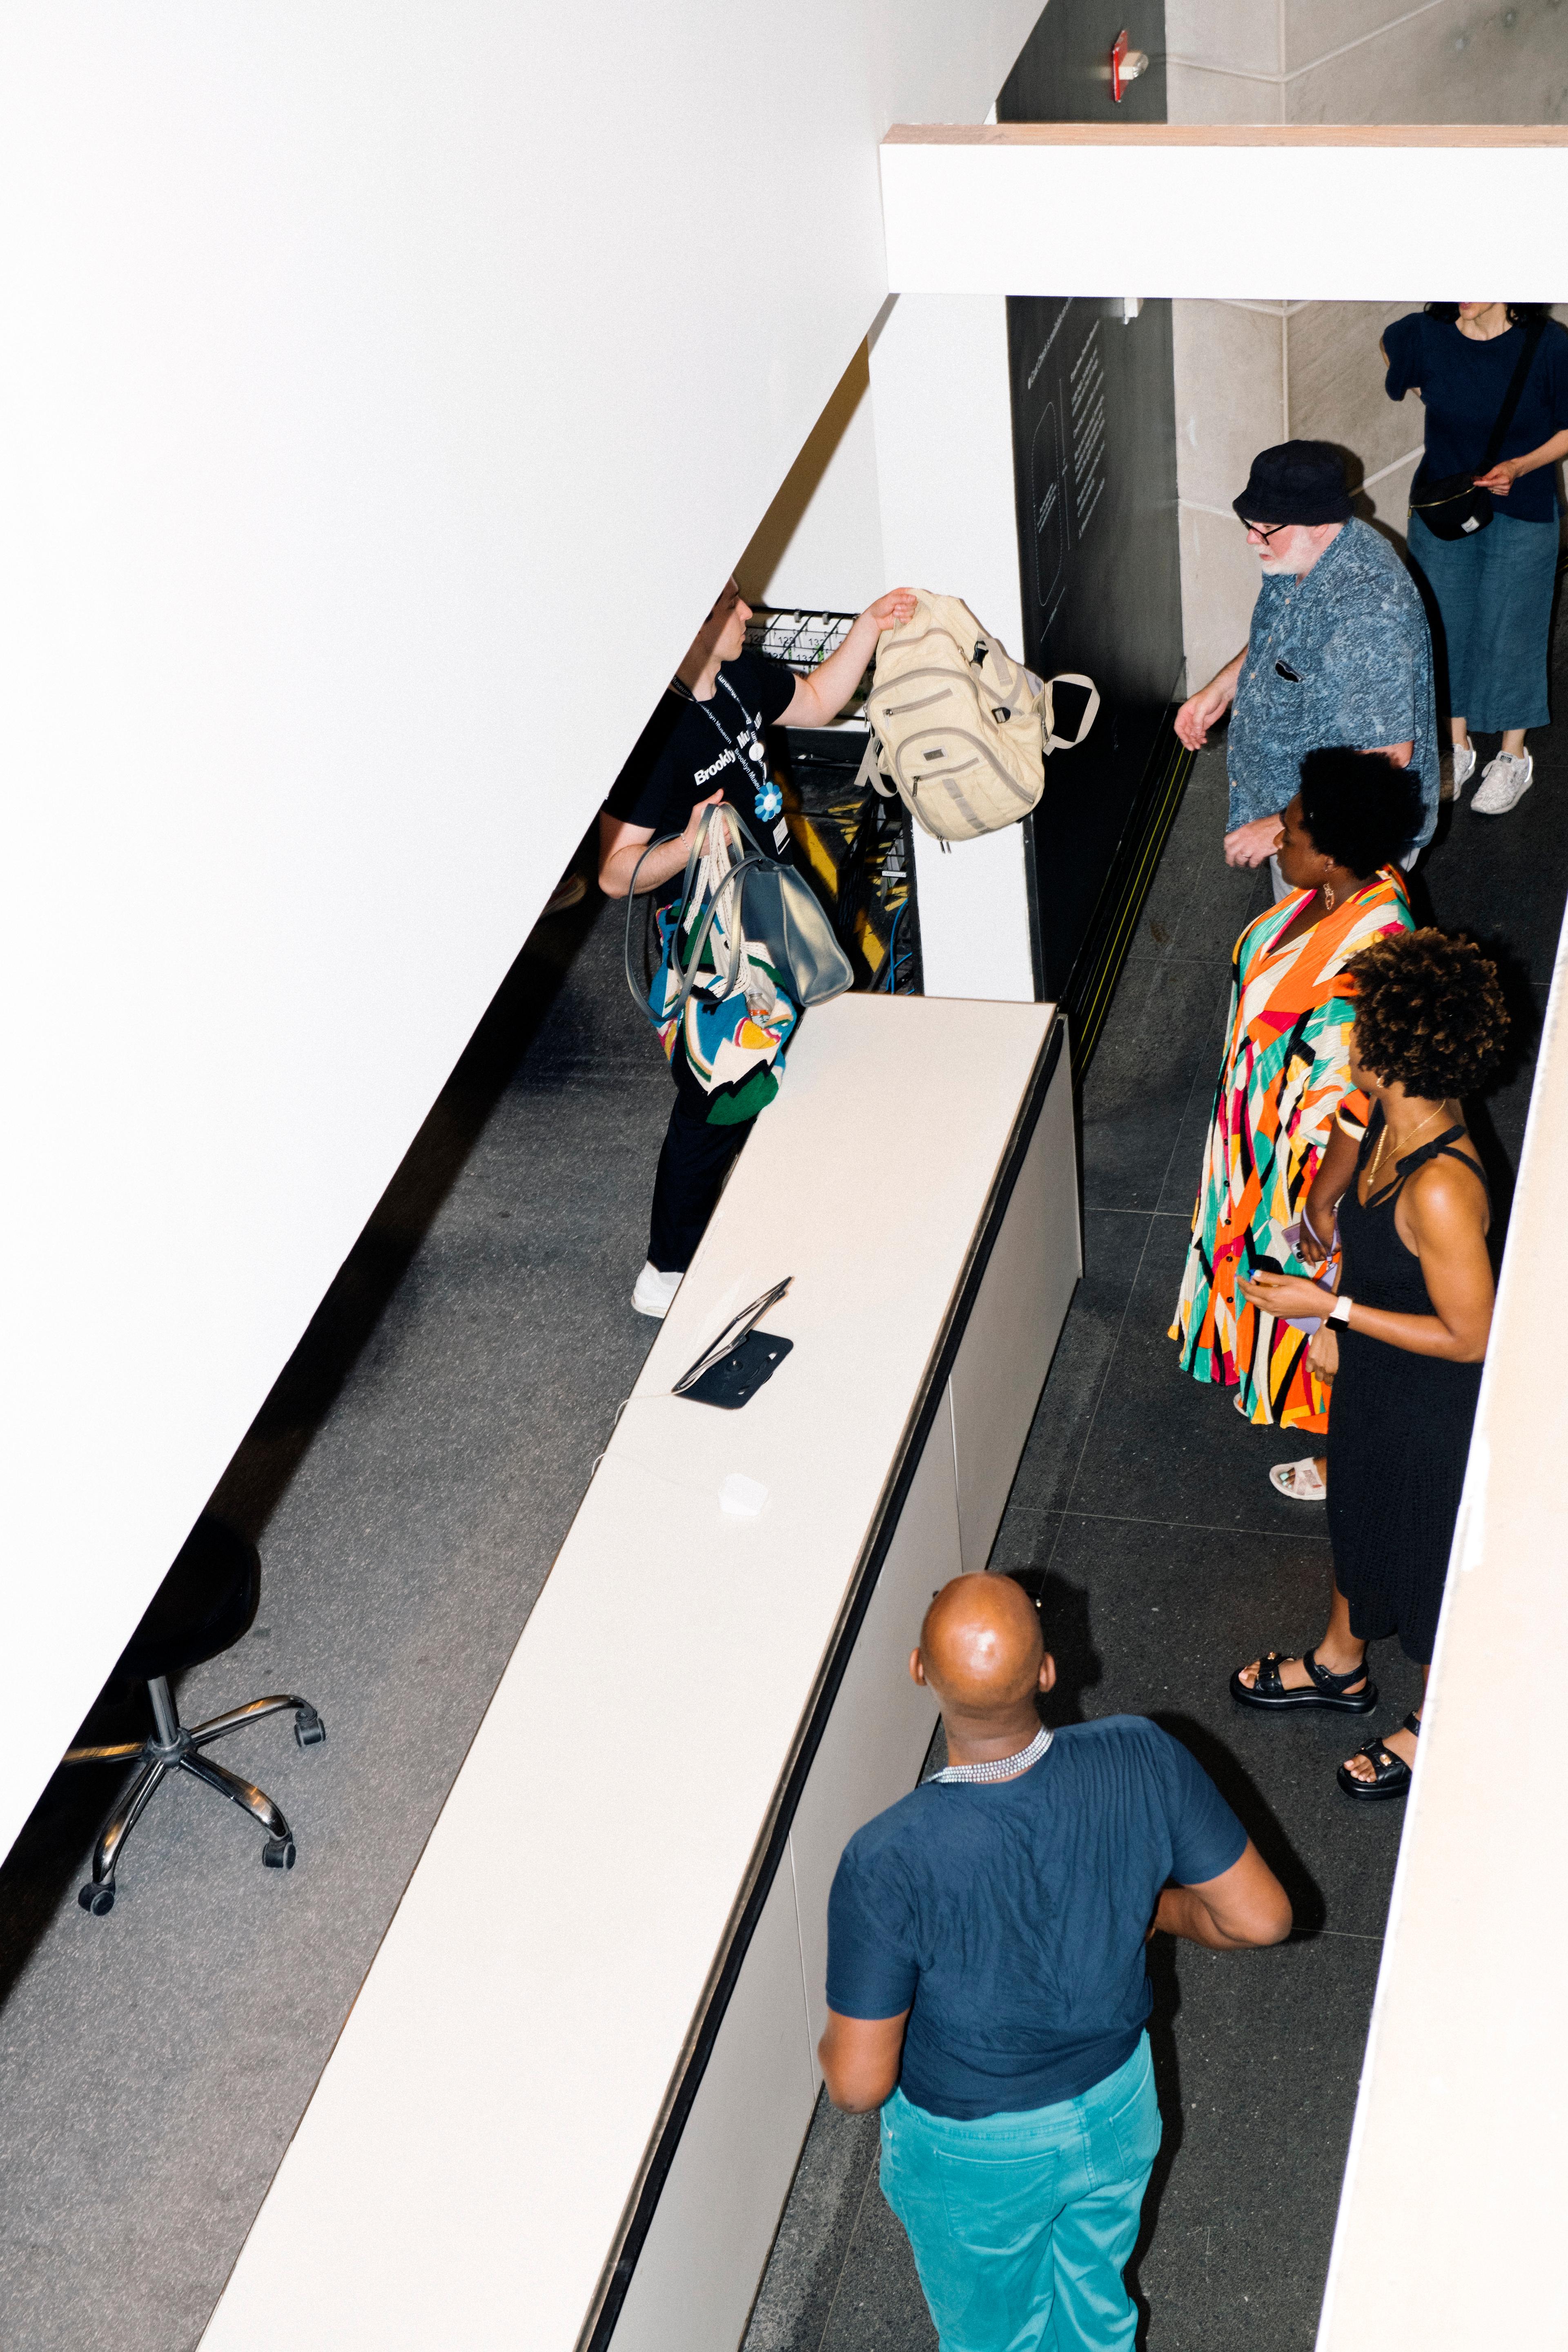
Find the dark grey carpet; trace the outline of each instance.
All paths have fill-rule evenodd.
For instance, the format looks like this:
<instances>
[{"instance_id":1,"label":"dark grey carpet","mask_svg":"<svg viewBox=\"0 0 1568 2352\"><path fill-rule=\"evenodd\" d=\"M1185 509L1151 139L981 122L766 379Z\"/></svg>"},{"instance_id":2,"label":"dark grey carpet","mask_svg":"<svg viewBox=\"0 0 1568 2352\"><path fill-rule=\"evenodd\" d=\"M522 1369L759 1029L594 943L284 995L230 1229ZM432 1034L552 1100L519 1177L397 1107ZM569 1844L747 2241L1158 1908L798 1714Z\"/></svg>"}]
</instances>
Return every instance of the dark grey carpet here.
<instances>
[{"instance_id":1,"label":"dark grey carpet","mask_svg":"<svg viewBox=\"0 0 1568 2352\"><path fill-rule=\"evenodd\" d=\"M1270 1954L1216 1956L1162 1937L1152 1948L1155 2061L1166 2131L1131 2273L1152 2352L1308 2352L1313 2341L1400 1832L1400 1808L1358 1811L1338 1794L1332 1768L1355 1742L1328 1718L1279 1724L1236 1709L1225 1688L1231 1668L1270 1644L1297 1649L1321 1630L1329 1559L1321 1512L1286 1501L1267 1484L1268 1465L1310 1449L1245 1423L1222 1396L1181 1377L1166 1331L1176 1295L1223 1031L1230 946L1246 919L1268 902L1268 882L1223 866L1224 754L1217 746L1198 761L1083 1093L1086 1272L1063 1334L992 1559L1039 1590L1061 1668L1057 1720L1129 1711L1151 1713L1190 1746L1218 1781L1294 1897L1299 1934ZM936 2342L903 2234L879 2194L875 2118L843 2118L820 2103L747 2340L746 2352L931 2352ZM1538 782L1512 816L1494 821L1448 811L1415 888L1418 917L1479 934L1499 951L1517 1013L1516 1051L1475 1121L1503 1208L1522 1138L1538 1024L1568 888L1568 743L1561 731L1532 738ZM1384 1702L1367 1729L1393 1725L1418 1697L1419 1674L1386 1643L1373 1656Z\"/></svg>"},{"instance_id":2,"label":"dark grey carpet","mask_svg":"<svg viewBox=\"0 0 1568 2352\"><path fill-rule=\"evenodd\" d=\"M185 1780L162 1792L130 1840L111 1916L89 1919L73 1899L114 1772L57 1775L0 1881L0 2345L27 2352L181 2352L196 2341L516 1641L654 1332L626 1296L645 1254L647 1203L670 1088L660 1054L626 999L614 916L592 924L597 898L536 932L226 1479L217 1500L259 1540L264 1584L257 1625L240 1645L188 1675L179 1696L188 1719L279 1687L304 1691L323 1711L327 1747L300 1754L282 1717L226 1743L225 1759L273 1792L298 1833L300 1863L288 1877L261 1868L259 1831Z\"/></svg>"}]
</instances>

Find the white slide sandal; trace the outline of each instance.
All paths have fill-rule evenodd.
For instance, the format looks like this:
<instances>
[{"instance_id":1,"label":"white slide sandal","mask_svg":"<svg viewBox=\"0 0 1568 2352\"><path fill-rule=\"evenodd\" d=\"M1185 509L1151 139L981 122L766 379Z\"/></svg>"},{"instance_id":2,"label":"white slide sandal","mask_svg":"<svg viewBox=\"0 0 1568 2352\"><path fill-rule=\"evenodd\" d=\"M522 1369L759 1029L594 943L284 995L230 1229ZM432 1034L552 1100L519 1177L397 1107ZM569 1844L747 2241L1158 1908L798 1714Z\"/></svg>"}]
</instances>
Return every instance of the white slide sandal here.
<instances>
[{"instance_id":1,"label":"white slide sandal","mask_svg":"<svg viewBox=\"0 0 1568 2352\"><path fill-rule=\"evenodd\" d=\"M1297 1462L1272 1465L1268 1473L1270 1483L1284 1496L1298 1502L1321 1504L1326 1501L1327 1485L1317 1470L1314 1458L1308 1457Z\"/></svg>"}]
</instances>

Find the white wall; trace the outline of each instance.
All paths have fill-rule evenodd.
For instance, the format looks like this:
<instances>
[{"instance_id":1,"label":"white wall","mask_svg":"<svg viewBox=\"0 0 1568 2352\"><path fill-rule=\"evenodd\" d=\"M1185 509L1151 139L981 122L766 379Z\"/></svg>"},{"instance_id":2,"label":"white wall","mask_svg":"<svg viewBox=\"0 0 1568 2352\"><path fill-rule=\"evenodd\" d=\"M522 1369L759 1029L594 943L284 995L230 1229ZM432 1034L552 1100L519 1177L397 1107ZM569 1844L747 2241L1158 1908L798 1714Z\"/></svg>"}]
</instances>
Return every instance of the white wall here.
<instances>
[{"instance_id":1,"label":"white wall","mask_svg":"<svg viewBox=\"0 0 1568 2352\"><path fill-rule=\"evenodd\" d=\"M1005 297L923 295L897 296L884 309L844 376L741 562L740 579L750 595L776 608L859 610L887 586L905 583L961 596L1017 657L1023 653ZM1022 831L1016 827L945 850L916 827L914 837L925 992L1027 1003L1035 996Z\"/></svg>"},{"instance_id":2,"label":"white wall","mask_svg":"<svg viewBox=\"0 0 1568 2352\"><path fill-rule=\"evenodd\" d=\"M1017 659L1024 656L1005 297L994 295L902 294L889 306L871 338L870 372L883 544L890 573L902 582L960 596ZM950 849L914 828L923 983L927 993L1027 1003L1035 994L1022 827L1015 824Z\"/></svg>"},{"instance_id":3,"label":"white wall","mask_svg":"<svg viewBox=\"0 0 1568 2352\"><path fill-rule=\"evenodd\" d=\"M1568 1444L1568 1404L1561 1383L1542 1375L1562 1321L1561 1171L1568 1147L1568 927L1564 927L1545 1013L1499 1292L1442 1610L1317 2343L1320 2352L1364 2352L1396 2342L1456 2352L1480 2347L1558 2347L1568 2341L1568 2274L1562 2261L1563 2118L1568 2108L1568 2039L1563 2031L1562 1957L1568 1932L1568 1885L1560 1864L1568 1771L1551 1707L1539 1704L1541 1661L1559 1656L1567 1625L1561 1468Z\"/></svg>"},{"instance_id":4,"label":"white wall","mask_svg":"<svg viewBox=\"0 0 1568 2352\"><path fill-rule=\"evenodd\" d=\"M0 761L13 801L4 976L9 1273L2 1634L21 1671L0 1724L0 1847L6 1845L428 1108L709 600L754 527L884 299L876 142L896 118L980 119L1031 26L1038 0L813 0L786 13L685 4L282 0L253 12L150 0L129 11L64 0L0 22L0 627L7 656Z\"/></svg>"},{"instance_id":5,"label":"white wall","mask_svg":"<svg viewBox=\"0 0 1568 2352\"><path fill-rule=\"evenodd\" d=\"M868 343L860 343L737 567L739 582L750 601L781 610L860 612L892 584L884 562Z\"/></svg>"}]
</instances>

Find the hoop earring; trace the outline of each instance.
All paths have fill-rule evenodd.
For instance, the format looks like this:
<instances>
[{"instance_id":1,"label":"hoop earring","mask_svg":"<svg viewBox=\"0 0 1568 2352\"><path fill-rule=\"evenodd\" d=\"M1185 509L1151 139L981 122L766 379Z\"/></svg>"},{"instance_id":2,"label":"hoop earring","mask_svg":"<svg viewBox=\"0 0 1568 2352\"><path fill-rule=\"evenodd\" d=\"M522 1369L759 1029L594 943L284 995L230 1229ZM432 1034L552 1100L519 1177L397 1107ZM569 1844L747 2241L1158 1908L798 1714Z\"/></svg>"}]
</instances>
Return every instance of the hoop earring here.
<instances>
[{"instance_id":1,"label":"hoop earring","mask_svg":"<svg viewBox=\"0 0 1568 2352\"><path fill-rule=\"evenodd\" d=\"M1331 885L1326 882L1322 886L1322 894L1326 912L1332 912L1336 903L1335 894Z\"/></svg>"}]
</instances>

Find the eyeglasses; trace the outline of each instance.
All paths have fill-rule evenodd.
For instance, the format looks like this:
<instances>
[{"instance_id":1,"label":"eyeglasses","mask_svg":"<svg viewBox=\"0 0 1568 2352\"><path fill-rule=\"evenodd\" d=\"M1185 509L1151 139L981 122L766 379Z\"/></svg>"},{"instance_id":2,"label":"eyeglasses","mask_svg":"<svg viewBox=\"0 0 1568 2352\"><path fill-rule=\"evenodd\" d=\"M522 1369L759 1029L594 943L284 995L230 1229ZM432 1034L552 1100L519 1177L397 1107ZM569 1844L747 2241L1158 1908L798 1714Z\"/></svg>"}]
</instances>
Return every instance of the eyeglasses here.
<instances>
[{"instance_id":1,"label":"eyeglasses","mask_svg":"<svg viewBox=\"0 0 1568 2352\"><path fill-rule=\"evenodd\" d=\"M1256 536L1266 544L1275 536L1284 530L1292 527L1289 525L1282 525L1267 528L1248 521L1243 525L1248 538Z\"/></svg>"}]
</instances>

